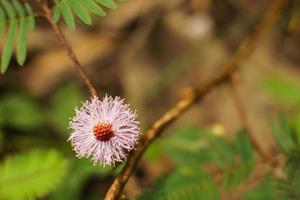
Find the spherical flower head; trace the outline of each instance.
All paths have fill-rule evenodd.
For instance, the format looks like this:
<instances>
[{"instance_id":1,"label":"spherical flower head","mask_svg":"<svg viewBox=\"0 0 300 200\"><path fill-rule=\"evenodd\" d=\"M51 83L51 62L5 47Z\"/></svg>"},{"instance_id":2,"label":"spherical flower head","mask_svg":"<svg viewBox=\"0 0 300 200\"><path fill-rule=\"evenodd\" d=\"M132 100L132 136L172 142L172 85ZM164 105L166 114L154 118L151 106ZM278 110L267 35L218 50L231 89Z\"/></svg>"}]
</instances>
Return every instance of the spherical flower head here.
<instances>
[{"instance_id":1,"label":"spherical flower head","mask_svg":"<svg viewBox=\"0 0 300 200\"><path fill-rule=\"evenodd\" d=\"M138 125L139 125L136 114L129 109L129 105L124 103L124 100L119 97L112 98L112 97L106 95L101 102L97 96L93 96L90 101L84 102L80 108L76 109L76 113L70 123L70 128L73 130L69 138L73 148L76 152L78 157L87 157L93 160L94 164L109 165L115 165L115 162L120 162L126 159L128 152L133 149L138 140L140 132Z\"/></svg>"}]
</instances>

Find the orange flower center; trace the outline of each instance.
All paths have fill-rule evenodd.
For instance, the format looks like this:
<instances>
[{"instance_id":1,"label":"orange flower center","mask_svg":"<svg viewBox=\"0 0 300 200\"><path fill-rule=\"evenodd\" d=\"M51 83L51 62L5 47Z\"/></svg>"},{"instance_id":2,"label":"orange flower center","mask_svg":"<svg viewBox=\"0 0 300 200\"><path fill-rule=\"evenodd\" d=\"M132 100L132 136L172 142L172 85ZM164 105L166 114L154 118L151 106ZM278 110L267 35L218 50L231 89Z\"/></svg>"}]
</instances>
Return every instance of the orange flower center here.
<instances>
[{"instance_id":1,"label":"orange flower center","mask_svg":"<svg viewBox=\"0 0 300 200\"><path fill-rule=\"evenodd\" d=\"M112 129L112 125L107 123L100 123L100 122L96 124L93 128L93 132L95 136L96 139L102 141L107 141L114 136L113 130Z\"/></svg>"}]
</instances>

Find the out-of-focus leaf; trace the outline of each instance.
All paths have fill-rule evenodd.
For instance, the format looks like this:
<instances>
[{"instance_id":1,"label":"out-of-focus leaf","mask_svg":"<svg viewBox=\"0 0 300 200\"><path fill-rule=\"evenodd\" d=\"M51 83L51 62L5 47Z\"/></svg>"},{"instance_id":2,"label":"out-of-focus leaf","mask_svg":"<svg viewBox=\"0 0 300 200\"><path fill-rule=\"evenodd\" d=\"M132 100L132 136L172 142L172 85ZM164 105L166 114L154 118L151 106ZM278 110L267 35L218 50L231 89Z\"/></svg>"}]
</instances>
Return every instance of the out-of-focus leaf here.
<instances>
[{"instance_id":1,"label":"out-of-focus leaf","mask_svg":"<svg viewBox=\"0 0 300 200\"><path fill-rule=\"evenodd\" d=\"M32 199L39 198L43 196L58 186L61 180L65 174L67 170L67 162L57 151L53 150L35 150L28 153L21 154L16 156L11 156L6 159L0 166L0 195L1 199L14 200Z\"/></svg>"},{"instance_id":2,"label":"out-of-focus leaf","mask_svg":"<svg viewBox=\"0 0 300 200\"><path fill-rule=\"evenodd\" d=\"M51 100L52 106L49 117L58 131L64 136L66 136L68 132L68 126L70 118L71 117L75 114L75 110L76 106L79 106L82 99L82 94L80 90L76 86L72 85L66 85L58 90L53 96Z\"/></svg>"},{"instance_id":3,"label":"out-of-focus leaf","mask_svg":"<svg viewBox=\"0 0 300 200\"><path fill-rule=\"evenodd\" d=\"M168 135L162 142L161 140L163 150L176 164L183 165L188 165L191 167L199 167L201 163L207 160L206 148L209 144L207 138L210 137L208 132L194 126L186 126L174 131Z\"/></svg>"},{"instance_id":4,"label":"out-of-focus leaf","mask_svg":"<svg viewBox=\"0 0 300 200\"><path fill-rule=\"evenodd\" d=\"M200 171L191 171L183 168L177 170L174 172L161 177L156 181L152 187L144 192L138 199L141 200L154 200L152 199L161 200L167 199L170 200L185 199L194 200L192 199L199 200L214 200L219 199L217 189L215 183L212 178L208 175Z\"/></svg>"},{"instance_id":5,"label":"out-of-focus leaf","mask_svg":"<svg viewBox=\"0 0 300 200\"><path fill-rule=\"evenodd\" d=\"M251 174L254 164L253 150L246 132L241 130L236 136L236 141L231 142L222 137L218 137L205 130L190 126L181 128L168 135L165 139L160 141L163 151L175 162L177 166L184 166L194 170L199 170L204 165L209 163L214 164L223 172L223 187L226 188L230 186L237 186L246 178Z\"/></svg>"},{"instance_id":6,"label":"out-of-focus leaf","mask_svg":"<svg viewBox=\"0 0 300 200\"><path fill-rule=\"evenodd\" d=\"M151 160L149 161L154 161L158 159L160 154L161 148L161 146L159 142L157 141L151 145L146 151L144 154L145 158Z\"/></svg>"},{"instance_id":7,"label":"out-of-focus leaf","mask_svg":"<svg viewBox=\"0 0 300 200\"><path fill-rule=\"evenodd\" d=\"M116 9L117 8L117 4L112 0L94 0L104 6L106 6L108 8L112 9Z\"/></svg>"},{"instance_id":8,"label":"out-of-focus leaf","mask_svg":"<svg viewBox=\"0 0 300 200\"><path fill-rule=\"evenodd\" d=\"M0 118L2 118L5 123L5 124L21 129L33 129L40 126L43 123L44 117L43 113L41 109L33 100L28 97L24 95L11 95L4 97L0 102Z\"/></svg>"},{"instance_id":9,"label":"out-of-focus leaf","mask_svg":"<svg viewBox=\"0 0 300 200\"><path fill-rule=\"evenodd\" d=\"M298 144L300 144L300 111L295 117L293 122L293 126L295 131L295 136Z\"/></svg>"},{"instance_id":10,"label":"out-of-focus leaf","mask_svg":"<svg viewBox=\"0 0 300 200\"><path fill-rule=\"evenodd\" d=\"M27 31L27 20L25 17L25 11L21 4L18 1L14 0L13 3L15 7L20 18L19 23L18 39L17 44L17 60L20 65L23 65L25 61L26 55L26 49L27 37L26 39Z\"/></svg>"},{"instance_id":11,"label":"out-of-focus leaf","mask_svg":"<svg viewBox=\"0 0 300 200\"><path fill-rule=\"evenodd\" d=\"M53 200L62 200L69 199L76 200L80 199L80 193L83 186L88 178L95 175L104 175L111 171L111 167L105 167L105 168L97 166L92 165L90 161L86 159L79 159L75 158L72 163L71 169L69 171L68 175L67 175L62 183L59 188L58 188L51 194L50 199Z\"/></svg>"},{"instance_id":12,"label":"out-of-focus leaf","mask_svg":"<svg viewBox=\"0 0 300 200\"><path fill-rule=\"evenodd\" d=\"M0 128L0 153L2 151L4 142L4 134L2 130L1 131L1 126Z\"/></svg>"},{"instance_id":13,"label":"out-of-focus leaf","mask_svg":"<svg viewBox=\"0 0 300 200\"><path fill-rule=\"evenodd\" d=\"M84 4L83 5L91 12L99 16L106 16L106 14L104 10L96 3L92 1L88 0L89 1L84 1Z\"/></svg>"},{"instance_id":14,"label":"out-of-focus leaf","mask_svg":"<svg viewBox=\"0 0 300 200\"><path fill-rule=\"evenodd\" d=\"M249 139L245 131L241 131L237 133L235 142L230 142L223 138L211 138L211 145L208 151L209 157L214 164L223 172L223 176L222 187L225 189L231 186L237 186L246 178L251 174L254 165L253 152Z\"/></svg>"},{"instance_id":15,"label":"out-of-focus leaf","mask_svg":"<svg viewBox=\"0 0 300 200\"><path fill-rule=\"evenodd\" d=\"M16 17L15 19L16 14L11 4L6 0L2 0L2 2L1 2L6 12L9 16L10 22L8 27L7 38L6 38L2 53L1 62L1 72L3 73L7 70L9 63L10 60L12 56L13 51L13 47L15 35L17 28L17 22Z\"/></svg>"},{"instance_id":16,"label":"out-of-focus leaf","mask_svg":"<svg viewBox=\"0 0 300 200\"><path fill-rule=\"evenodd\" d=\"M5 20L6 18L3 10L0 6L0 38L4 32L5 28Z\"/></svg>"},{"instance_id":17,"label":"out-of-focus leaf","mask_svg":"<svg viewBox=\"0 0 300 200\"><path fill-rule=\"evenodd\" d=\"M291 180L296 178L300 178L300 167L299 169L300 163L300 145L298 145L291 149L290 150L287 154L287 160L285 164L285 170L288 176Z\"/></svg>"},{"instance_id":18,"label":"out-of-focus leaf","mask_svg":"<svg viewBox=\"0 0 300 200\"><path fill-rule=\"evenodd\" d=\"M35 29L35 20L33 11L31 7L28 3L25 3L25 7L28 15L28 26L31 31Z\"/></svg>"},{"instance_id":19,"label":"out-of-focus leaf","mask_svg":"<svg viewBox=\"0 0 300 200\"><path fill-rule=\"evenodd\" d=\"M271 76L265 80L263 84L266 91L270 93L271 95L279 101L283 103L285 103L289 105L296 105L300 103L300 83L293 80L286 78L288 77L276 76Z\"/></svg>"},{"instance_id":20,"label":"out-of-focus leaf","mask_svg":"<svg viewBox=\"0 0 300 200\"><path fill-rule=\"evenodd\" d=\"M55 0L55 5L53 9L53 13L52 17L55 22L58 22L61 17L62 16L63 16L66 23L70 28L75 28L75 23L73 13L83 22L88 25L92 25L92 18L90 17L90 13L97 14L95 15L102 16L106 16L106 12L102 8L101 6L104 6L108 8L113 9L117 8L117 4L115 1L111 0Z\"/></svg>"},{"instance_id":21,"label":"out-of-focus leaf","mask_svg":"<svg viewBox=\"0 0 300 200\"><path fill-rule=\"evenodd\" d=\"M273 121L270 121L271 131L272 134L274 138L279 145L283 152L287 153L292 147L293 149L294 143L292 139L290 134L286 133L287 132L283 129L282 124L278 125Z\"/></svg>"},{"instance_id":22,"label":"out-of-focus leaf","mask_svg":"<svg viewBox=\"0 0 300 200\"><path fill-rule=\"evenodd\" d=\"M233 146L224 138L215 138L210 140L211 146L211 151L212 151L219 155L219 159L222 159L225 165L235 165L236 163L236 158ZM217 161L217 163L220 163L220 161ZM221 167L223 164L219 166Z\"/></svg>"},{"instance_id":23,"label":"out-of-focus leaf","mask_svg":"<svg viewBox=\"0 0 300 200\"><path fill-rule=\"evenodd\" d=\"M299 189L300 185L299 184L300 182L298 181L299 182L292 181L288 179L277 179L274 186L276 197L277 198L281 200L296 200L300 199L300 194ZM298 179L299 181L299 176Z\"/></svg>"},{"instance_id":24,"label":"out-of-focus leaf","mask_svg":"<svg viewBox=\"0 0 300 200\"><path fill-rule=\"evenodd\" d=\"M60 6L64 19L66 23L70 28L74 29L75 27L75 23L74 18L70 5L66 2L62 1L61 5Z\"/></svg>"},{"instance_id":25,"label":"out-of-focus leaf","mask_svg":"<svg viewBox=\"0 0 300 200\"><path fill-rule=\"evenodd\" d=\"M254 159L253 150L250 141L246 132L246 130L241 130L236 136L236 143L235 141L236 147L238 149L236 149L240 156L239 156L242 162L247 164L245 166L252 167L254 163Z\"/></svg>"},{"instance_id":26,"label":"out-of-focus leaf","mask_svg":"<svg viewBox=\"0 0 300 200\"><path fill-rule=\"evenodd\" d=\"M6 36L4 41L4 45L2 50L1 61L1 72L4 73L8 67L13 54L14 46L16 41L16 53L17 61L20 65L24 64L26 57L26 44L27 28L29 27L30 31L34 29L34 15L30 6L28 3L23 3L16 0L9 1L5 0L1 0L0 3L1 6L0 11L0 37L7 26ZM17 40L15 40L16 36ZM4 9L3 11L2 6Z\"/></svg>"},{"instance_id":27,"label":"out-of-focus leaf","mask_svg":"<svg viewBox=\"0 0 300 200\"><path fill-rule=\"evenodd\" d=\"M262 200L275 199L273 188L274 186L273 182L273 178L269 175L265 176L262 181L256 186L251 190L246 193L242 199L243 200Z\"/></svg>"},{"instance_id":28,"label":"out-of-focus leaf","mask_svg":"<svg viewBox=\"0 0 300 200\"><path fill-rule=\"evenodd\" d=\"M71 6L74 11L81 21L88 25L91 25L92 24L92 20L90 16L89 15L88 11L84 7L81 1L79 0L69 0Z\"/></svg>"}]
</instances>

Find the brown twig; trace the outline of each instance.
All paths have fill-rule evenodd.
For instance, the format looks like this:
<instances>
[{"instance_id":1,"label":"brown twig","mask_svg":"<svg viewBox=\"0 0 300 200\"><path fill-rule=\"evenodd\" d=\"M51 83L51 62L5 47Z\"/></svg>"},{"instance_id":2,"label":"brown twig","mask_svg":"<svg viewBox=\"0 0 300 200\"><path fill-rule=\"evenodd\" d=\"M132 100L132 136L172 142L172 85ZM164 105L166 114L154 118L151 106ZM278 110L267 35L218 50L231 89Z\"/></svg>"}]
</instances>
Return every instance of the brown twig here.
<instances>
[{"instance_id":1,"label":"brown twig","mask_svg":"<svg viewBox=\"0 0 300 200\"><path fill-rule=\"evenodd\" d=\"M215 73L213 77L206 82L198 89L193 90L189 95L182 99L174 106L159 118L145 134L140 143L137 147L136 150L131 153L124 168L115 179L109 189L105 197L105 200L114 200L118 199L123 189L127 182L137 165L141 157L150 144L160 135L165 128L181 115L189 108L194 104L198 102L209 92L214 88L228 81L230 74L238 68L243 60L250 54L257 42L266 31L276 20L284 3L284 0L274 0L271 4L269 8L261 21L257 26L255 32L247 39L242 43L237 51L229 61L225 64L221 70Z\"/></svg>"},{"instance_id":2,"label":"brown twig","mask_svg":"<svg viewBox=\"0 0 300 200\"><path fill-rule=\"evenodd\" d=\"M66 49L67 52L69 57L74 64L79 74L84 82L88 88L91 95L93 96L97 96L97 91L95 87L93 85L91 81L84 68L79 61L75 53L70 45L66 39L58 23L55 23L52 18L51 11L47 3L47 1L41 0L36 0L42 9L44 13L44 17L50 24L52 28L58 37L61 42L62 46Z\"/></svg>"},{"instance_id":3,"label":"brown twig","mask_svg":"<svg viewBox=\"0 0 300 200\"><path fill-rule=\"evenodd\" d=\"M231 96L239 116L241 122L244 127L245 128L249 138L250 142L254 149L264 162L265 161L269 161L270 159L269 154L268 156L260 146L256 140L254 136L254 133L250 125L248 117L241 98L238 93L237 89L236 88L236 79L235 74L231 74L230 76L230 80L231 79L229 84L230 92Z\"/></svg>"}]
</instances>

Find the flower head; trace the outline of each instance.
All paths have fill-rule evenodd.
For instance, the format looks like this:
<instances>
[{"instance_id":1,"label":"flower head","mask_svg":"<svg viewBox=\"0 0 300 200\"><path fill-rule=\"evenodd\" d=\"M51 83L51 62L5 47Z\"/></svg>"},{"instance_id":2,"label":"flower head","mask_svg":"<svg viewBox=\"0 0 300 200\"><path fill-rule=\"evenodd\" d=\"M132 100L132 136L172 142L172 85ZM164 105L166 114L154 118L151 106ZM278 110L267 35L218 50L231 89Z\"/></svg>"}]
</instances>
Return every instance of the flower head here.
<instances>
[{"instance_id":1,"label":"flower head","mask_svg":"<svg viewBox=\"0 0 300 200\"><path fill-rule=\"evenodd\" d=\"M137 117L135 112L133 112L129 109L129 105L124 103L124 100L119 97L112 98L112 97L106 95L101 102L96 96L91 98L91 101L87 101L78 109L76 109L76 114L70 122L70 128L73 130L69 138L73 148L76 152L78 157L91 157L95 165L98 163L104 166L107 165L113 165L117 162L123 161L127 157L127 152L133 149L139 137L140 131L138 125Z\"/></svg>"}]
</instances>

